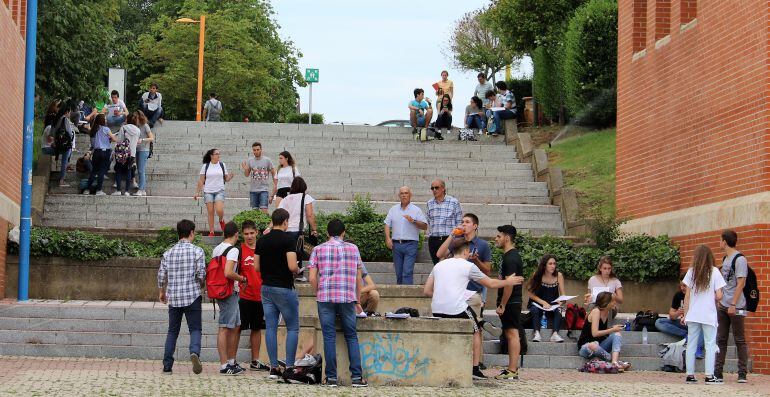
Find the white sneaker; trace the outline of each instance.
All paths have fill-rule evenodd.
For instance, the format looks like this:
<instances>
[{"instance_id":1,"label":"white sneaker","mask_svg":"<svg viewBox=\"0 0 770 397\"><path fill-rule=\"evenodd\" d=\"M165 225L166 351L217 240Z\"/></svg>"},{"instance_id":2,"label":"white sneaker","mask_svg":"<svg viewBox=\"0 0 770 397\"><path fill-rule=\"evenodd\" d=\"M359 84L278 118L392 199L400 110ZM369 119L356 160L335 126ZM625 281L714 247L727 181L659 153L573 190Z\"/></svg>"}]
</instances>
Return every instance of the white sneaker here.
<instances>
[{"instance_id":1,"label":"white sneaker","mask_svg":"<svg viewBox=\"0 0 770 397\"><path fill-rule=\"evenodd\" d=\"M130 196L132 195L128 192L126 192L122 194L124 195L122 196Z\"/></svg>"},{"instance_id":2,"label":"white sneaker","mask_svg":"<svg viewBox=\"0 0 770 397\"><path fill-rule=\"evenodd\" d=\"M558 333L554 331L550 338L550 342L560 343L565 341L564 340Z\"/></svg>"},{"instance_id":3,"label":"white sneaker","mask_svg":"<svg viewBox=\"0 0 770 397\"><path fill-rule=\"evenodd\" d=\"M118 191L113 192L111 195L114 196L122 196L122 192Z\"/></svg>"},{"instance_id":4,"label":"white sneaker","mask_svg":"<svg viewBox=\"0 0 770 397\"><path fill-rule=\"evenodd\" d=\"M116 189L117 187L117 185L115 181L112 185L112 187Z\"/></svg>"},{"instance_id":5,"label":"white sneaker","mask_svg":"<svg viewBox=\"0 0 770 397\"><path fill-rule=\"evenodd\" d=\"M85 190L80 194L84 195L88 195L91 193L87 190Z\"/></svg>"},{"instance_id":6,"label":"white sneaker","mask_svg":"<svg viewBox=\"0 0 770 397\"><path fill-rule=\"evenodd\" d=\"M534 331L534 336L532 340L534 342L541 342L541 336L539 331Z\"/></svg>"},{"instance_id":7,"label":"white sneaker","mask_svg":"<svg viewBox=\"0 0 770 397\"><path fill-rule=\"evenodd\" d=\"M147 194L146 190L141 190L142 197L143 196L147 196Z\"/></svg>"},{"instance_id":8,"label":"white sneaker","mask_svg":"<svg viewBox=\"0 0 770 397\"><path fill-rule=\"evenodd\" d=\"M102 196L107 194L104 191L100 190L101 191L98 191L94 194L97 196Z\"/></svg>"},{"instance_id":9,"label":"white sneaker","mask_svg":"<svg viewBox=\"0 0 770 397\"><path fill-rule=\"evenodd\" d=\"M134 181L133 183L132 181L132 188L137 189L138 189L138 183Z\"/></svg>"}]
</instances>

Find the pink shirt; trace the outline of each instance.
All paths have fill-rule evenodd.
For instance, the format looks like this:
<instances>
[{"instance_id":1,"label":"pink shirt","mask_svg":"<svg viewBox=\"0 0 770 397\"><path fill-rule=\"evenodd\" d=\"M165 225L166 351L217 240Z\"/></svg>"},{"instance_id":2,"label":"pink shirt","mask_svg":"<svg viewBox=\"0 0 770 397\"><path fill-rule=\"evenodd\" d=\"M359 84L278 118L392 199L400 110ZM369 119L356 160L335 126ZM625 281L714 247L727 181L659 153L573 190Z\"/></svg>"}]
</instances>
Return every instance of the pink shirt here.
<instances>
[{"instance_id":1,"label":"pink shirt","mask_svg":"<svg viewBox=\"0 0 770 397\"><path fill-rule=\"evenodd\" d=\"M318 268L318 283L317 302L346 303L358 302L358 298L356 292L357 272L363 265L359 251L356 245L345 242L337 237L327 242L316 246L311 254L308 268Z\"/></svg>"}]
</instances>

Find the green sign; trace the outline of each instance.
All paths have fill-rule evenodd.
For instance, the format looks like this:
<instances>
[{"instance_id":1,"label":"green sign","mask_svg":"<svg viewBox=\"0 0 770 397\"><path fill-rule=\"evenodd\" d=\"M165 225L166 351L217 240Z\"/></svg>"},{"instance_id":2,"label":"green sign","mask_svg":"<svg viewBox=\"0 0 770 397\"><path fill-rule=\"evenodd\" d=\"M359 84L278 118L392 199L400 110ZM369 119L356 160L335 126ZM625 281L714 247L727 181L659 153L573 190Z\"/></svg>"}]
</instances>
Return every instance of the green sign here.
<instances>
[{"instance_id":1,"label":"green sign","mask_svg":"<svg viewBox=\"0 0 770 397\"><path fill-rule=\"evenodd\" d=\"M319 81L319 69L311 69L307 68L305 72L305 81L309 83L318 83Z\"/></svg>"}]
</instances>

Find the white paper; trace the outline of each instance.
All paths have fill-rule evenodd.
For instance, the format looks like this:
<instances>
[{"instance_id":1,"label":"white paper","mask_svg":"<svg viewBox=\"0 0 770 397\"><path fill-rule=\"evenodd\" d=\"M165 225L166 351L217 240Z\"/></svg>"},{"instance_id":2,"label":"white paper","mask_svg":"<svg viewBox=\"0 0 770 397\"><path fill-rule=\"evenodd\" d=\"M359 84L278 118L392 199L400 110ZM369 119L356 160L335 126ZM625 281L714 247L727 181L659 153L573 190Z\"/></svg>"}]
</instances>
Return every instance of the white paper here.
<instances>
[{"instance_id":1,"label":"white paper","mask_svg":"<svg viewBox=\"0 0 770 397\"><path fill-rule=\"evenodd\" d=\"M591 299L591 303L595 303L596 301L597 296L602 292L611 292L609 287L594 287L592 288Z\"/></svg>"},{"instance_id":2,"label":"white paper","mask_svg":"<svg viewBox=\"0 0 770 397\"><path fill-rule=\"evenodd\" d=\"M506 109L503 107L491 107L490 110L493 111L501 111Z\"/></svg>"},{"instance_id":3,"label":"white paper","mask_svg":"<svg viewBox=\"0 0 770 397\"><path fill-rule=\"evenodd\" d=\"M562 295L555 299L552 303L556 303L564 301L564 302L568 301L577 297L577 296Z\"/></svg>"},{"instance_id":4,"label":"white paper","mask_svg":"<svg viewBox=\"0 0 770 397\"><path fill-rule=\"evenodd\" d=\"M410 317L411 316L407 313L401 313L395 314L397 313L388 312L385 317L387 318L400 319L406 319Z\"/></svg>"},{"instance_id":5,"label":"white paper","mask_svg":"<svg viewBox=\"0 0 770 397\"><path fill-rule=\"evenodd\" d=\"M554 311L559 309L561 307L558 305L553 305L548 309L543 308L543 307L536 302L532 302L532 305L535 306L544 311Z\"/></svg>"}]
</instances>

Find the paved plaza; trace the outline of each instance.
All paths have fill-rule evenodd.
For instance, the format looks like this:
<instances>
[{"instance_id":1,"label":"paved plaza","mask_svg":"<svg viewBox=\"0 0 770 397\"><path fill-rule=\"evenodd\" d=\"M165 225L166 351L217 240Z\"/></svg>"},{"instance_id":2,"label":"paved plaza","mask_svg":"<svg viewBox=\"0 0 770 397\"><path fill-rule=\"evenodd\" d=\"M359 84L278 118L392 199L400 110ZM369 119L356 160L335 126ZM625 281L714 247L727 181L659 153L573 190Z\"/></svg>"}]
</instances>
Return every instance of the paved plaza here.
<instances>
[{"instance_id":1,"label":"paved plaza","mask_svg":"<svg viewBox=\"0 0 770 397\"><path fill-rule=\"evenodd\" d=\"M749 375L749 384L738 385L734 374L727 374L726 384L721 386L687 385L682 382L685 375L659 372L632 371L617 375L584 374L574 370L525 369L521 371L522 379L518 381L477 381L473 389L422 387L370 387L366 389L354 389L350 387L331 389L322 386L290 385L268 381L266 372L248 372L244 376L227 377L216 374L216 364L206 363L203 374L197 376L192 374L189 362L177 362L173 375L161 375L158 361L104 359L1 357L0 362L0 396L186 396L261 395L306 396L315 394L349 396L464 396L470 393L476 396L524 395L531 396L693 396L699 395L764 396L770 395L770 375ZM497 374L498 369L487 370L487 375Z\"/></svg>"}]
</instances>

